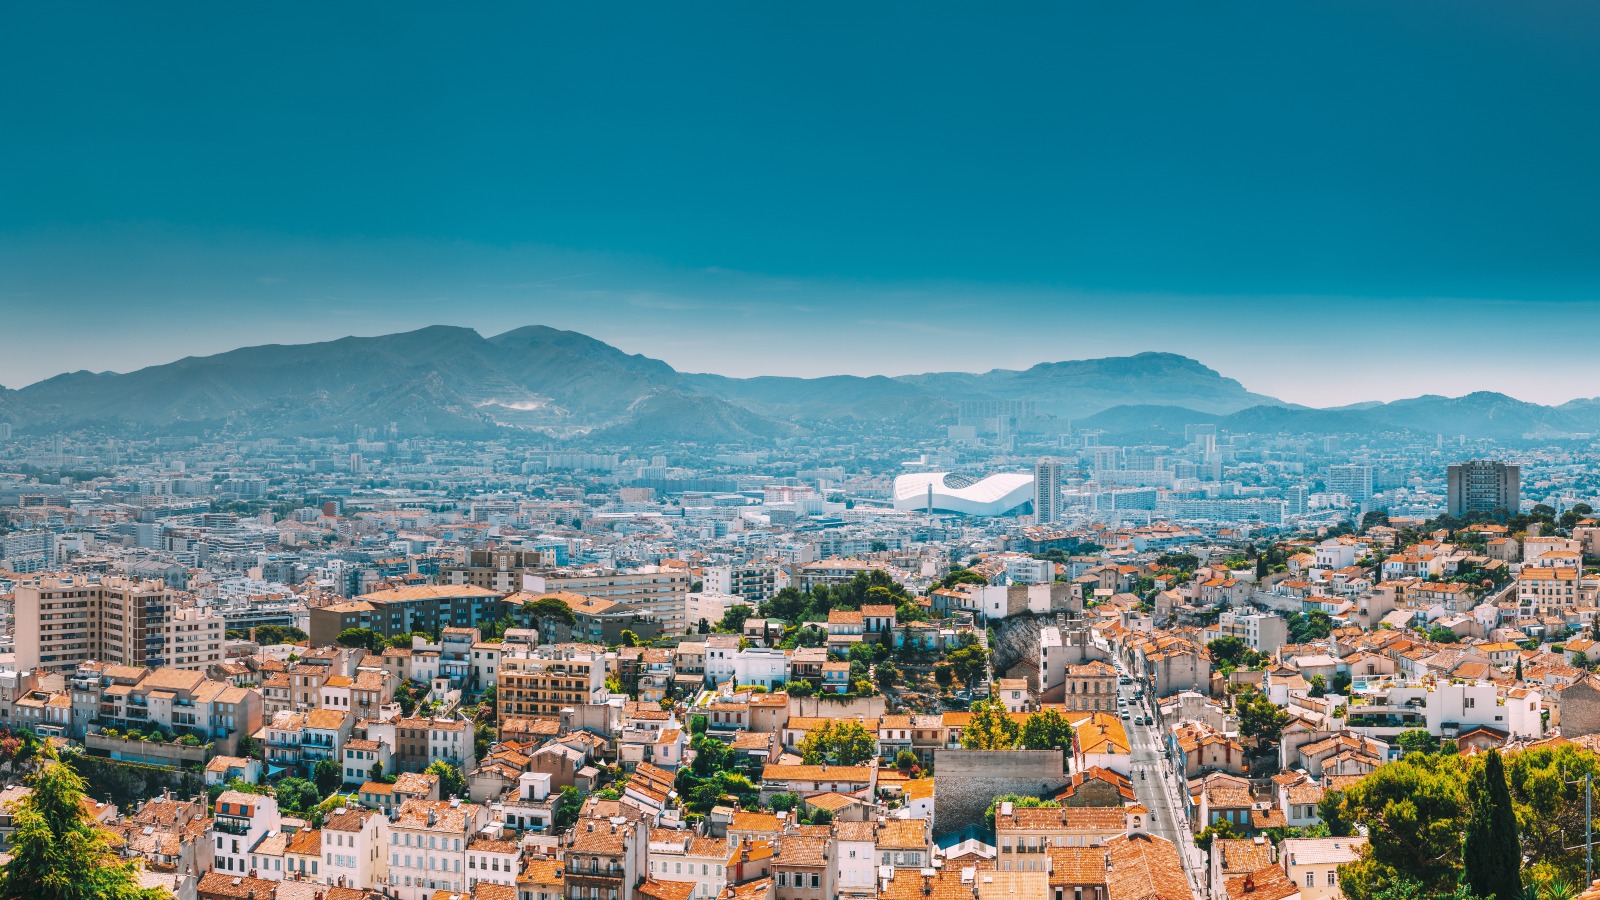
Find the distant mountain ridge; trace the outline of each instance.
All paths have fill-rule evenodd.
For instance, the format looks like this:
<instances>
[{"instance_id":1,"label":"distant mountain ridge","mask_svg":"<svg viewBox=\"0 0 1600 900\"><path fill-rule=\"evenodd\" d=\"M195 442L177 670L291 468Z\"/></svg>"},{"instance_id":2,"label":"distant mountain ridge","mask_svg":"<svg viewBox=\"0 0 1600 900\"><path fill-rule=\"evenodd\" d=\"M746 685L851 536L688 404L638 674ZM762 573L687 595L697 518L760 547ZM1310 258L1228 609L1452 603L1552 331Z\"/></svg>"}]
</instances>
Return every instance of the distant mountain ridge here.
<instances>
[{"instance_id":1,"label":"distant mountain ridge","mask_svg":"<svg viewBox=\"0 0 1600 900\"><path fill-rule=\"evenodd\" d=\"M1492 393L1361 404L1326 410L1300 408L1252 391L1195 360L1171 353L1040 363L1025 369L887 376L764 377L742 378L680 372L661 360L622 351L581 333L534 325L486 338L468 327L436 326L395 334L294 345L262 345L180 360L127 373L70 372L12 391L0 386L0 418L25 431L92 429L277 436L347 435L352 425L381 427L394 422L405 435L487 437L519 430L610 444L647 443L758 444L815 431L869 427L911 429L915 434L955 420L963 404L1028 401L1038 418L1119 434L1181 433L1184 425L1207 421L1238 432L1410 432L1504 438L1600 431L1600 398L1547 407Z\"/></svg>"}]
</instances>

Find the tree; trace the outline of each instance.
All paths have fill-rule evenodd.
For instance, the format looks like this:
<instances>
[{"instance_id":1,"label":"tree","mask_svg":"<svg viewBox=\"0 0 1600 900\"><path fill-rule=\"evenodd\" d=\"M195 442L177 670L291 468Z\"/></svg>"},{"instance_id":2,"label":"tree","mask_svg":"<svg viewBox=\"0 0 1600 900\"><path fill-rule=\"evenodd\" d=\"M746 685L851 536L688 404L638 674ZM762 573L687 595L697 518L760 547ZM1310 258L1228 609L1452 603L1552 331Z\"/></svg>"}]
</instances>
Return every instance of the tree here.
<instances>
[{"instance_id":1,"label":"tree","mask_svg":"<svg viewBox=\"0 0 1600 900\"><path fill-rule=\"evenodd\" d=\"M894 686L899 682L901 674L899 669L889 662L882 662L877 664L875 671L875 679L880 689L886 690Z\"/></svg>"},{"instance_id":2,"label":"tree","mask_svg":"<svg viewBox=\"0 0 1600 900\"><path fill-rule=\"evenodd\" d=\"M799 805L800 799L799 795L794 793L781 793L773 795L768 806L775 812L786 811L792 811Z\"/></svg>"},{"instance_id":3,"label":"tree","mask_svg":"<svg viewBox=\"0 0 1600 900\"><path fill-rule=\"evenodd\" d=\"M1248 648L1243 640L1235 636L1227 635L1212 640L1207 646L1215 663L1219 665L1228 664L1237 665L1243 658Z\"/></svg>"},{"instance_id":4,"label":"tree","mask_svg":"<svg viewBox=\"0 0 1600 900\"><path fill-rule=\"evenodd\" d=\"M1424 753L1430 753L1439 750L1440 741L1425 729L1418 728L1405 730L1397 736L1396 741L1407 753L1419 752Z\"/></svg>"},{"instance_id":5,"label":"tree","mask_svg":"<svg viewBox=\"0 0 1600 900\"><path fill-rule=\"evenodd\" d=\"M569 785L560 789L554 813L554 824L557 830L565 830L575 824L581 811L583 800L582 795L577 788Z\"/></svg>"},{"instance_id":6,"label":"tree","mask_svg":"<svg viewBox=\"0 0 1600 900\"><path fill-rule=\"evenodd\" d=\"M1291 643L1306 643L1327 638L1332 631L1332 620L1328 613L1321 610L1314 610L1308 613L1290 613L1285 616Z\"/></svg>"},{"instance_id":7,"label":"tree","mask_svg":"<svg viewBox=\"0 0 1600 900\"><path fill-rule=\"evenodd\" d=\"M1195 844L1203 850L1209 851L1212 843L1216 838L1233 839L1239 836L1230 822L1226 820L1218 820L1197 833L1195 837Z\"/></svg>"},{"instance_id":8,"label":"tree","mask_svg":"<svg viewBox=\"0 0 1600 900\"><path fill-rule=\"evenodd\" d=\"M984 675L987 669L987 658L982 647L975 645L955 650L946 655L946 661L953 667L954 675L965 685L969 686L978 678Z\"/></svg>"},{"instance_id":9,"label":"tree","mask_svg":"<svg viewBox=\"0 0 1600 900\"><path fill-rule=\"evenodd\" d=\"M1240 720L1240 733L1245 737L1253 740L1258 749L1277 743L1282 728L1291 718L1287 712L1274 704L1263 694L1251 687L1235 697L1235 710Z\"/></svg>"},{"instance_id":10,"label":"tree","mask_svg":"<svg viewBox=\"0 0 1600 900\"><path fill-rule=\"evenodd\" d=\"M306 814L313 810L321 800L322 796L314 782L300 777L288 777L278 782L275 789L276 795L280 808L294 814Z\"/></svg>"},{"instance_id":11,"label":"tree","mask_svg":"<svg viewBox=\"0 0 1600 900\"><path fill-rule=\"evenodd\" d=\"M313 780L322 796L326 796L333 793L342 782L342 771L340 765L332 759L324 759L317 762L313 768Z\"/></svg>"},{"instance_id":12,"label":"tree","mask_svg":"<svg viewBox=\"0 0 1600 900\"><path fill-rule=\"evenodd\" d=\"M86 784L82 777L60 761L47 746L43 751L46 765L28 779L33 792L15 803L13 810L14 833L11 838L11 859L0 871L0 900L166 900L167 891L139 887L139 862L120 859L97 824L83 814Z\"/></svg>"},{"instance_id":13,"label":"tree","mask_svg":"<svg viewBox=\"0 0 1600 900\"><path fill-rule=\"evenodd\" d=\"M953 569L940 583L940 587L948 589L960 584L986 585L988 581L986 577L979 573L966 568Z\"/></svg>"},{"instance_id":14,"label":"tree","mask_svg":"<svg viewBox=\"0 0 1600 900\"><path fill-rule=\"evenodd\" d=\"M1060 712L1053 707L1034 714L1022 725L1019 736L1020 745L1025 749L1034 750L1060 749L1063 754L1063 763L1072 751L1073 728Z\"/></svg>"},{"instance_id":15,"label":"tree","mask_svg":"<svg viewBox=\"0 0 1600 900\"><path fill-rule=\"evenodd\" d=\"M431 774L437 776L440 782L440 795L447 798L453 796L460 797L465 796L466 792L464 779L459 770L449 763L443 760L436 760L424 770L425 774Z\"/></svg>"},{"instance_id":16,"label":"tree","mask_svg":"<svg viewBox=\"0 0 1600 900\"><path fill-rule=\"evenodd\" d=\"M845 766L855 766L872 759L876 754L876 737L859 722L852 720L830 720L817 727L810 729L797 748L807 765L831 764Z\"/></svg>"},{"instance_id":17,"label":"tree","mask_svg":"<svg viewBox=\"0 0 1600 900\"><path fill-rule=\"evenodd\" d=\"M918 764L919 760L915 753L910 750L902 749L896 756L895 761L897 768L904 770L908 770Z\"/></svg>"},{"instance_id":18,"label":"tree","mask_svg":"<svg viewBox=\"0 0 1600 900\"><path fill-rule=\"evenodd\" d=\"M717 631L726 633L742 634L746 621L751 617L752 609L748 604L736 604L726 608L724 613L717 625Z\"/></svg>"},{"instance_id":19,"label":"tree","mask_svg":"<svg viewBox=\"0 0 1600 900\"><path fill-rule=\"evenodd\" d=\"M1326 695L1328 691L1326 678L1320 674L1314 674L1308 680L1308 695L1313 698L1320 698Z\"/></svg>"},{"instance_id":20,"label":"tree","mask_svg":"<svg viewBox=\"0 0 1600 900\"><path fill-rule=\"evenodd\" d=\"M639 646L640 642L636 633L629 629L623 629L620 634L620 645L624 647L635 647Z\"/></svg>"},{"instance_id":21,"label":"tree","mask_svg":"<svg viewBox=\"0 0 1600 900\"><path fill-rule=\"evenodd\" d=\"M1520 900L1522 893L1521 869L1522 855L1515 814L1499 750L1490 749L1481 768L1476 769L1466 791L1473 813L1467 820L1462 852L1466 880L1477 897Z\"/></svg>"},{"instance_id":22,"label":"tree","mask_svg":"<svg viewBox=\"0 0 1600 900\"><path fill-rule=\"evenodd\" d=\"M384 783L385 774L382 762L375 762L368 772L368 780L377 783Z\"/></svg>"},{"instance_id":23,"label":"tree","mask_svg":"<svg viewBox=\"0 0 1600 900\"><path fill-rule=\"evenodd\" d=\"M385 640L370 628L352 628L341 631L335 640L336 645L352 648L362 648L374 653L380 653L386 645Z\"/></svg>"},{"instance_id":24,"label":"tree","mask_svg":"<svg viewBox=\"0 0 1600 900\"><path fill-rule=\"evenodd\" d=\"M255 641L262 645L289 644L307 640L308 636L306 632L296 627L277 625L264 625L255 628Z\"/></svg>"},{"instance_id":25,"label":"tree","mask_svg":"<svg viewBox=\"0 0 1600 900\"><path fill-rule=\"evenodd\" d=\"M815 692L815 687L808 681L803 679L786 682L785 691L792 697L807 697L812 696Z\"/></svg>"},{"instance_id":26,"label":"tree","mask_svg":"<svg viewBox=\"0 0 1600 900\"><path fill-rule=\"evenodd\" d=\"M1400 879L1416 880L1431 894L1451 892L1461 878L1461 837L1469 808L1464 794L1461 757L1436 754L1412 754L1380 767L1345 791L1344 799L1353 820L1366 828L1370 850L1360 860L1340 867L1341 886L1350 900L1376 900L1381 892Z\"/></svg>"},{"instance_id":27,"label":"tree","mask_svg":"<svg viewBox=\"0 0 1600 900\"><path fill-rule=\"evenodd\" d=\"M1058 808L1060 804L1055 801L1047 801L1037 797L1009 793L995 797L985 812L986 827L992 832L995 827L995 817L1001 805L1005 803L1011 803L1014 809L1019 808Z\"/></svg>"},{"instance_id":28,"label":"tree","mask_svg":"<svg viewBox=\"0 0 1600 900\"><path fill-rule=\"evenodd\" d=\"M1016 748L1020 737L1020 727L1001 701L993 697L973 702L970 720L962 730L960 742L963 749L992 750L1007 750Z\"/></svg>"},{"instance_id":29,"label":"tree","mask_svg":"<svg viewBox=\"0 0 1600 900\"><path fill-rule=\"evenodd\" d=\"M576 616L566 603L555 597L546 597L529 604L525 604L522 611L524 620L530 622L539 630L541 639L548 641L551 639L548 633L556 624L570 628L576 624Z\"/></svg>"},{"instance_id":30,"label":"tree","mask_svg":"<svg viewBox=\"0 0 1600 900\"><path fill-rule=\"evenodd\" d=\"M1522 660L1520 656L1517 657L1515 667L1515 678L1517 682L1523 681L1524 677ZM1600 617L1596 617L1597 624L1600 624Z\"/></svg>"},{"instance_id":31,"label":"tree","mask_svg":"<svg viewBox=\"0 0 1600 900\"><path fill-rule=\"evenodd\" d=\"M1427 635L1429 640L1435 643L1455 643L1460 639L1452 630L1441 625L1430 627Z\"/></svg>"},{"instance_id":32,"label":"tree","mask_svg":"<svg viewBox=\"0 0 1600 900\"><path fill-rule=\"evenodd\" d=\"M1355 831L1342 791L1328 790L1318 802L1318 815L1332 837L1347 837Z\"/></svg>"}]
</instances>

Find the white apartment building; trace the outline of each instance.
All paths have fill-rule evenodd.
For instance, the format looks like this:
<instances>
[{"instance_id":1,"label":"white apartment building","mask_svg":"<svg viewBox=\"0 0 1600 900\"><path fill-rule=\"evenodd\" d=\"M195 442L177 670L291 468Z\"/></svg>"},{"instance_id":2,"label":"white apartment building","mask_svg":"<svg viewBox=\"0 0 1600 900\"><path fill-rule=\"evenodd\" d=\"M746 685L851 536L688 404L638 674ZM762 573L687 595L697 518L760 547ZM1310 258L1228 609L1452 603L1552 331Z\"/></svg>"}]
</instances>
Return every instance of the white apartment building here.
<instances>
[{"instance_id":1,"label":"white apartment building","mask_svg":"<svg viewBox=\"0 0 1600 900\"><path fill-rule=\"evenodd\" d=\"M321 847L323 852L322 879L329 886L372 887L383 883L387 875L387 858L384 847L387 843L388 821L383 812L356 806L335 809L323 823Z\"/></svg>"},{"instance_id":2,"label":"white apartment building","mask_svg":"<svg viewBox=\"0 0 1600 900\"><path fill-rule=\"evenodd\" d=\"M691 583L687 571L648 567L629 572L601 569L562 569L524 572L522 579L522 590L540 595L558 592L568 592L638 606L659 623L666 634L683 634L686 630L686 597Z\"/></svg>"},{"instance_id":3,"label":"white apartment building","mask_svg":"<svg viewBox=\"0 0 1600 900\"><path fill-rule=\"evenodd\" d=\"M736 652L734 656L734 678L737 685L760 685L773 690L787 681L789 676L788 657L782 649L752 647Z\"/></svg>"},{"instance_id":4,"label":"white apartment building","mask_svg":"<svg viewBox=\"0 0 1600 900\"><path fill-rule=\"evenodd\" d=\"M281 817L275 797L231 791L225 791L219 796L214 808L214 817L210 835L213 842L214 870L244 875L249 873L249 857L258 844L270 835L281 833L282 827Z\"/></svg>"},{"instance_id":5,"label":"white apartment building","mask_svg":"<svg viewBox=\"0 0 1600 900\"><path fill-rule=\"evenodd\" d=\"M437 891L468 891L467 846L478 831L488 824L488 813L482 806L457 800L445 801L407 800L399 809L389 828L389 891L400 900L431 900Z\"/></svg>"}]
</instances>

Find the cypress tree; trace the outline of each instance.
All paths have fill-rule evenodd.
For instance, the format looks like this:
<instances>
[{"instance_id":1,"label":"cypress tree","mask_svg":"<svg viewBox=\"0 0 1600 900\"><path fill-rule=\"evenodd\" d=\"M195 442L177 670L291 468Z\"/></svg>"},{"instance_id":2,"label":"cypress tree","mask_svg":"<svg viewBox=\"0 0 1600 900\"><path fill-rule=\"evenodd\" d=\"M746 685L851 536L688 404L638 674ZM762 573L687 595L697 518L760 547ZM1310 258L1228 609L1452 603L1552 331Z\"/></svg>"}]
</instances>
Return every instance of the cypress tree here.
<instances>
[{"instance_id":1,"label":"cypress tree","mask_svg":"<svg viewBox=\"0 0 1600 900\"><path fill-rule=\"evenodd\" d=\"M1514 812L1499 750L1489 750L1483 765L1468 783L1468 798L1473 814L1467 825L1463 847L1463 857L1466 879L1474 896L1496 900L1517 900L1522 896L1521 865L1521 849Z\"/></svg>"}]
</instances>

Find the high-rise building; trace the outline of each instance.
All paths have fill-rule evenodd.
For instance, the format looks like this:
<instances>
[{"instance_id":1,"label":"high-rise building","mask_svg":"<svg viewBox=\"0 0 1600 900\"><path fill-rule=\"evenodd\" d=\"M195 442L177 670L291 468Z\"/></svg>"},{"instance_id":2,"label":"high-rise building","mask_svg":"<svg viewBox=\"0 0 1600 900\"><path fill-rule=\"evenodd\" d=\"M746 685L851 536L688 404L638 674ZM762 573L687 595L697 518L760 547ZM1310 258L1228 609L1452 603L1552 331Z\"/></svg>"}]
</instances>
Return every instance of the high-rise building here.
<instances>
[{"instance_id":1,"label":"high-rise building","mask_svg":"<svg viewBox=\"0 0 1600 900\"><path fill-rule=\"evenodd\" d=\"M1448 514L1461 518L1472 512L1488 512L1502 508L1513 514L1517 512L1520 501L1520 466L1489 460L1471 460L1447 466L1447 480Z\"/></svg>"},{"instance_id":2,"label":"high-rise building","mask_svg":"<svg viewBox=\"0 0 1600 900\"><path fill-rule=\"evenodd\" d=\"M1327 490L1332 493L1340 493L1348 496L1353 504L1364 505L1370 501L1373 495L1374 471L1371 465L1330 465L1326 481Z\"/></svg>"},{"instance_id":3,"label":"high-rise building","mask_svg":"<svg viewBox=\"0 0 1600 900\"><path fill-rule=\"evenodd\" d=\"M202 607L179 607L177 597L161 581L141 581L116 577L96 581L78 576L43 576L19 583L15 590L16 655L18 668L69 671L90 660L135 667L163 667L200 670L223 660L224 618Z\"/></svg>"},{"instance_id":4,"label":"high-rise building","mask_svg":"<svg viewBox=\"0 0 1600 900\"><path fill-rule=\"evenodd\" d=\"M1036 462L1034 469L1034 506L1035 520L1040 524L1058 521L1061 514L1061 464L1054 459L1046 458Z\"/></svg>"}]
</instances>

